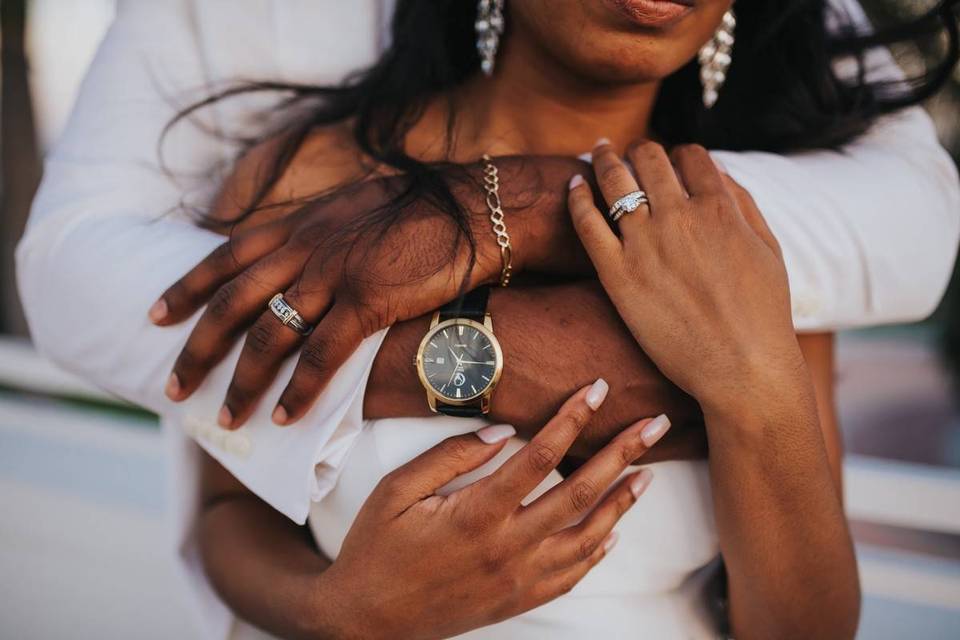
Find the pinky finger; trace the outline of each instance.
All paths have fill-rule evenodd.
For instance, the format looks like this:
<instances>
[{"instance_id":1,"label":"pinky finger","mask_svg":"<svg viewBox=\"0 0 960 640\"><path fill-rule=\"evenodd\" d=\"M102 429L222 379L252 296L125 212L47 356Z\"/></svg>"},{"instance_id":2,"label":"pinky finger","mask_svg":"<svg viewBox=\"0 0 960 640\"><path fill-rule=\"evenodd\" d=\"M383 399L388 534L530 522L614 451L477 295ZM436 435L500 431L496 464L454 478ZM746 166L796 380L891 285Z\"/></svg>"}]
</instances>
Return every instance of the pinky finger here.
<instances>
[{"instance_id":1,"label":"pinky finger","mask_svg":"<svg viewBox=\"0 0 960 640\"><path fill-rule=\"evenodd\" d=\"M558 570L584 560L594 552L597 546L605 546L608 552L618 537L613 529L619 521L636 502L646 489L652 478L652 471L645 469L637 473L631 474L621 480L581 523L563 530L552 536L544 546L545 556L545 566L551 566Z\"/></svg>"},{"instance_id":2,"label":"pinky finger","mask_svg":"<svg viewBox=\"0 0 960 640\"><path fill-rule=\"evenodd\" d=\"M542 580L537 590L535 598L538 602L538 606L551 601L570 592L607 554L616 544L618 537L616 533L611 533L583 559L565 569L554 572Z\"/></svg>"},{"instance_id":3,"label":"pinky finger","mask_svg":"<svg viewBox=\"0 0 960 640\"><path fill-rule=\"evenodd\" d=\"M601 277L605 271L613 268L612 259L622 252L622 244L608 224L604 216L595 205L592 191L582 176L576 175L570 180L568 199L568 206L573 224L580 239Z\"/></svg>"}]
</instances>

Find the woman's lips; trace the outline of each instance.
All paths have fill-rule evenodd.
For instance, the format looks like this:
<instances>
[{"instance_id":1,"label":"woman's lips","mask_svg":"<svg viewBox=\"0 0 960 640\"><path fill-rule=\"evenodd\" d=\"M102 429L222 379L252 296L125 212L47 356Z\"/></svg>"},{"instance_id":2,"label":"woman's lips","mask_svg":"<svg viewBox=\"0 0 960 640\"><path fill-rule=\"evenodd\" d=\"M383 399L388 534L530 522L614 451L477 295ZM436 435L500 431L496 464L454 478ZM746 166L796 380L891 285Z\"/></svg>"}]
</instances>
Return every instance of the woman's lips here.
<instances>
[{"instance_id":1,"label":"woman's lips","mask_svg":"<svg viewBox=\"0 0 960 640\"><path fill-rule=\"evenodd\" d=\"M619 13L635 24L646 27L657 28L667 26L679 20L693 9L694 0L607 0Z\"/></svg>"}]
</instances>

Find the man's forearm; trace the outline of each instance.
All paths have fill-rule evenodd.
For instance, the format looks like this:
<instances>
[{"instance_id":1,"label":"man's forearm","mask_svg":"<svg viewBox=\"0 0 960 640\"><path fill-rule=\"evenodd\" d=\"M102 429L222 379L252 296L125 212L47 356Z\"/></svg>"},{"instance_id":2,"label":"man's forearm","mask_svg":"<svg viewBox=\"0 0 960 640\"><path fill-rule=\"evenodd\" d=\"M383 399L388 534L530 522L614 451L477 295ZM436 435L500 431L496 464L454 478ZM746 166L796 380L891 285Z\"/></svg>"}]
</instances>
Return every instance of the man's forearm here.
<instances>
[{"instance_id":1,"label":"man's forearm","mask_svg":"<svg viewBox=\"0 0 960 640\"><path fill-rule=\"evenodd\" d=\"M668 435L644 460L704 457L706 450L699 409L694 401L665 379L643 354L597 283L580 282L569 284L492 290L489 307L497 337L503 348L505 360L504 373L492 399L490 419L514 425L523 436L533 436L572 392L602 376L611 385L608 397L573 450L575 456L586 458L637 418L667 413L675 425ZM364 418L410 417L431 415L413 363L418 344L428 328L429 317L394 325L380 350L366 387Z\"/></svg>"}]
</instances>

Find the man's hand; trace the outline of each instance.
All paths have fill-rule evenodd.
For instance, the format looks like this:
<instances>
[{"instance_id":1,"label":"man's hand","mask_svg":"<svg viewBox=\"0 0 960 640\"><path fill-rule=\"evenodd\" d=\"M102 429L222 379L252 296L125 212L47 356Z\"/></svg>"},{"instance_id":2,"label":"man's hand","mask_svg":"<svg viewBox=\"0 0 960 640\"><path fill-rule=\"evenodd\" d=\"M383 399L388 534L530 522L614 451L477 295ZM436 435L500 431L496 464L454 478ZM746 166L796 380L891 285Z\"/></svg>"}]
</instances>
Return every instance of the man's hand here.
<instances>
[{"instance_id":1,"label":"man's hand","mask_svg":"<svg viewBox=\"0 0 960 640\"><path fill-rule=\"evenodd\" d=\"M450 183L455 196L468 213L468 223L478 246L475 263L456 224L427 200L394 199L407 186L404 177L380 178L361 183L310 203L289 216L250 228L247 224L163 294L155 322L164 326L182 321L210 301L177 360L166 393L176 402L189 397L247 327L249 332L218 422L227 428L238 428L250 415L286 357L302 346L300 361L273 414L276 422L287 425L305 414L329 380L365 337L396 322L422 315L454 299L465 283L468 288L499 278L500 260L478 180L479 166L451 168ZM565 214L563 184L583 163L557 158L497 158L502 178L502 195L515 248L515 267L568 273L586 270L589 264ZM271 297L279 292L315 329L306 342L297 334L264 308ZM383 207L392 203L401 208L390 222Z\"/></svg>"}]
</instances>

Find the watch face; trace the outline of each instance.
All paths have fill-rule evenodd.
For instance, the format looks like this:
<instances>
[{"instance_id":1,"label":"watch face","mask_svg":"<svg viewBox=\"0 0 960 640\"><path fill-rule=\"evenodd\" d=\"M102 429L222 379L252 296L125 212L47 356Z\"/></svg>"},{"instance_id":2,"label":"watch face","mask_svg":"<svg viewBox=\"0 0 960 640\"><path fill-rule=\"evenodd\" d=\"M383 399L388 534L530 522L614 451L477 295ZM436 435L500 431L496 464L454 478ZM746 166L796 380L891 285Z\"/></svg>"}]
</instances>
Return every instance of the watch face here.
<instances>
[{"instance_id":1,"label":"watch face","mask_svg":"<svg viewBox=\"0 0 960 640\"><path fill-rule=\"evenodd\" d=\"M493 385L498 374L498 347L481 325L465 320L455 320L439 324L425 339L421 354L422 377L441 396L454 402L474 399L480 396Z\"/></svg>"}]
</instances>

